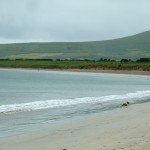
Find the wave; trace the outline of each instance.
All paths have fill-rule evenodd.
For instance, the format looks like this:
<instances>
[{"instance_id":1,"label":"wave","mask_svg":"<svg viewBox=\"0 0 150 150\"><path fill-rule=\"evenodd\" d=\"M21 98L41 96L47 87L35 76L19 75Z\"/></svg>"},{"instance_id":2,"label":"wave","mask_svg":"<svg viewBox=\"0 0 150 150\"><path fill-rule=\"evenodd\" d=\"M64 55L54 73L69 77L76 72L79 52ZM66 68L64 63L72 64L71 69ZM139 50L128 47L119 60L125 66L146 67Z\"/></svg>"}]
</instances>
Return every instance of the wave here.
<instances>
[{"instance_id":1,"label":"wave","mask_svg":"<svg viewBox=\"0 0 150 150\"><path fill-rule=\"evenodd\" d=\"M119 101L120 102L127 100L134 101L138 101L145 98L150 97L150 90L146 90L148 91L138 91L134 93L129 93L121 95L113 95L97 97L86 97L82 98L66 99L47 100L43 101L38 101L26 103L17 104L1 105L0 108L0 113L9 114L11 113L24 112L38 110L46 109L51 108L67 106L75 105L79 104L96 103L102 103L115 102Z\"/></svg>"}]
</instances>

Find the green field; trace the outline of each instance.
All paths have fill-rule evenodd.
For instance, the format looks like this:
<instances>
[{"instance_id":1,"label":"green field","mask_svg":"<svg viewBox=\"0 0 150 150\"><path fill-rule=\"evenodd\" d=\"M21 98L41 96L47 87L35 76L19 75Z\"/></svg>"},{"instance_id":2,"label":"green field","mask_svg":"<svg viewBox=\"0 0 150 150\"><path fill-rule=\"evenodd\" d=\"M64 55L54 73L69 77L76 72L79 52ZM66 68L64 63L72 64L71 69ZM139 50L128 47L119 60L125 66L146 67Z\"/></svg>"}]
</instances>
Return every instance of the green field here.
<instances>
[{"instance_id":1,"label":"green field","mask_svg":"<svg viewBox=\"0 0 150 150\"><path fill-rule=\"evenodd\" d=\"M26 68L49 69L105 69L122 70L137 70L150 71L150 62L145 63L133 62L108 62L90 61L47 61L29 60L7 60L3 61L0 61L0 67L4 67L19 68Z\"/></svg>"},{"instance_id":2,"label":"green field","mask_svg":"<svg viewBox=\"0 0 150 150\"><path fill-rule=\"evenodd\" d=\"M140 58L150 58L150 31L148 31L136 35L118 39L112 40L101 41L89 42L59 42L37 43L31 43L9 44L0 44L0 59L87 59L98 60L101 58L105 58L109 59L120 60L124 58L129 59L136 60Z\"/></svg>"}]
</instances>

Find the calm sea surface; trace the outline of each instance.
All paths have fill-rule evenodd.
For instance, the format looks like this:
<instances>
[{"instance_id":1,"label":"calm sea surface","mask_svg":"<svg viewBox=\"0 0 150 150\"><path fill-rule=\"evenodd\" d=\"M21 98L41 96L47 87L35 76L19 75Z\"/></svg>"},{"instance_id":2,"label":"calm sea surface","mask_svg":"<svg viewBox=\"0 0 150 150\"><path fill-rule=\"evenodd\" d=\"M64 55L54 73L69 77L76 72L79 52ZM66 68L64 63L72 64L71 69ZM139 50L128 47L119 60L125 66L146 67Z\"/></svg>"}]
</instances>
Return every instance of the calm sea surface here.
<instances>
[{"instance_id":1,"label":"calm sea surface","mask_svg":"<svg viewBox=\"0 0 150 150\"><path fill-rule=\"evenodd\" d=\"M1 69L0 72L0 138L10 136L14 136L18 134L22 134L26 132L30 132L32 130L45 127L55 123L55 122L60 121L78 116L85 115L93 113L99 113L100 111L109 110L113 109L118 108L123 101L130 101L131 104L145 102L150 100L150 77L146 76L124 75L107 74L93 73L83 73L67 72L51 71L25 70Z\"/></svg>"}]
</instances>

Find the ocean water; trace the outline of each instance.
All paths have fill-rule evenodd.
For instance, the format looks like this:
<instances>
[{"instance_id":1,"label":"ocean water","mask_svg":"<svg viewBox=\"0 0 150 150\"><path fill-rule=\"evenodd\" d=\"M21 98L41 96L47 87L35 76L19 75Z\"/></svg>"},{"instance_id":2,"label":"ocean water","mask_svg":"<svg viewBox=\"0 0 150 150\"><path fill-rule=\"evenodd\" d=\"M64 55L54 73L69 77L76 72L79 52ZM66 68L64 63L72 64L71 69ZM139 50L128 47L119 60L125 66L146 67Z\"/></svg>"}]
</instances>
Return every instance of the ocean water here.
<instances>
[{"instance_id":1,"label":"ocean water","mask_svg":"<svg viewBox=\"0 0 150 150\"><path fill-rule=\"evenodd\" d=\"M150 76L127 75L111 74L89 73L66 72L60 71L53 71L31 70L22 70L4 69L0 69L0 138L8 137L26 133L46 127L62 121L66 119L74 118L78 116L87 115L93 113L99 113L102 111L110 110L119 108L121 103L125 101L129 101L132 104L145 102L150 101Z\"/></svg>"}]
</instances>

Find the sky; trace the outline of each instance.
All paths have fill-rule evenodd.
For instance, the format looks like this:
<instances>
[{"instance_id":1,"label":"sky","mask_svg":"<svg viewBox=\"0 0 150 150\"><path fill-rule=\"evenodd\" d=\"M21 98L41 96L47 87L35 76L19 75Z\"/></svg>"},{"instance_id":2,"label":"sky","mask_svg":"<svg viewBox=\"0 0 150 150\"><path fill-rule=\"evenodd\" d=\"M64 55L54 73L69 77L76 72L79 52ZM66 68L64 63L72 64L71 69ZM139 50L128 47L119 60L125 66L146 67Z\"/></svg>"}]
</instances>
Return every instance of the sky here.
<instances>
[{"instance_id":1,"label":"sky","mask_svg":"<svg viewBox=\"0 0 150 150\"><path fill-rule=\"evenodd\" d=\"M118 38L133 35L142 32L150 30L150 0L0 0L0 43L6 43L29 42L65 42L88 41L97 41Z\"/></svg>"}]
</instances>

